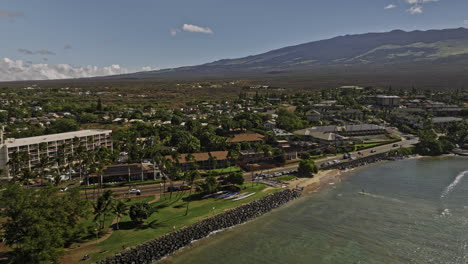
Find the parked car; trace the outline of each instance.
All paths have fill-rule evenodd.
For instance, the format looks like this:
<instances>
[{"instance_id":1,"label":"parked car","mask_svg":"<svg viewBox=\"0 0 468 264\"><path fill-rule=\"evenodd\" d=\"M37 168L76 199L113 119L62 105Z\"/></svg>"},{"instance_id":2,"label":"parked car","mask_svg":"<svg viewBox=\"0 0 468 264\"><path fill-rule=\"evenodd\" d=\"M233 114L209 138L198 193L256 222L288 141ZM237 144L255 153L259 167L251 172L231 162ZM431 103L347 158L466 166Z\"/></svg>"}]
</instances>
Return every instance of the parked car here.
<instances>
[{"instance_id":1,"label":"parked car","mask_svg":"<svg viewBox=\"0 0 468 264\"><path fill-rule=\"evenodd\" d=\"M399 145L397 144L393 144L392 147L399 147Z\"/></svg>"},{"instance_id":2,"label":"parked car","mask_svg":"<svg viewBox=\"0 0 468 264\"><path fill-rule=\"evenodd\" d=\"M375 150L371 150L370 153L375 153L377 151Z\"/></svg>"},{"instance_id":3,"label":"parked car","mask_svg":"<svg viewBox=\"0 0 468 264\"><path fill-rule=\"evenodd\" d=\"M184 184L180 186L180 190L189 190L193 187L190 185Z\"/></svg>"},{"instance_id":4,"label":"parked car","mask_svg":"<svg viewBox=\"0 0 468 264\"><path fill-rule=\"evenodd\" d=\"M138 189L137 189L133 188L135 189L130 189L129 192L129 194L139 194L142 192Z\"/></svg>"}]
</instances>

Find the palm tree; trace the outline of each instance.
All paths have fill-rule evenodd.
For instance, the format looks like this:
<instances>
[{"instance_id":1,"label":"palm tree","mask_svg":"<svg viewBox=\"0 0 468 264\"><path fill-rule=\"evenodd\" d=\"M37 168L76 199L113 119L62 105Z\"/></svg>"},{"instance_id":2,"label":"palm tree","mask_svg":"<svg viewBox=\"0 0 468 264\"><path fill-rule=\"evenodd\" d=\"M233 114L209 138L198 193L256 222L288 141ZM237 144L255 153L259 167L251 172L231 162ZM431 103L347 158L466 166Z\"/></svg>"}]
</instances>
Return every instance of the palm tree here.
<instances>
[{"instance_id":1,"label":"palm tree","mask_svg":"<svg viewBox=\"0 0 468 264\"><path fill-rule=\"evenodd\" d=\"M50 157L46 155L41 155L40 158L39 163L41 170L40 176L41 180L41 185L43 184L43 180L45 177L45 172L46 168L50 165Z\"/></svg>"},{"instance_id":2,"label":"palm tree","mask_svg":"<svg viewBox=\"0 0 468 264\"><path fill-rule=\"evenodd\" d=\"M190 164L190 168L193 169L194 167L195 158L193 154L192 153L188 153L185 157L186 164L187 163L188 163Z\"/></svg>"},{"instance_id":3,"label":"palm tree","mask_svg":"<svg viewBox=\"0 0 468 264\"><path fill-rule=\"evenodd\" d=\"M23 168L21 172L21 181L27 185L25 186L28 186L30 182L30 180L35 178L37 176L33 171L28 168Z\"/></svg>"},{"instance_id":4,"label":"palm tree","mask_svg":"<svg viewBox=\"0 0 468 264\"><path fill-rule=\"evenodd\" d=\"M122 217L126 215L128 210L128 205L124 202L121 200L119 200L113 204L112 210L115 215L116 215L117 219L116 225L116 229L119 230L119 223Z\"/></svg>"},{"instance_id":5,"label":"palm tree","mask_svg":"<svg viewBox=\"0 0 468 264\"><path fill-rule=\"evenodd\" d=\"M16 178L19 170L20 158L19 152L15 151L10 155L9 160L7 163L9 165L10 169L13 174L13 178Z\"/></svg>"},{"instance_id":6,"label":"palm tree","mask_svg":"<svg viewBox=\"0 0 468 264\"><path fill-rule=\"evenodd\" d=\"M235 149L229 149L228 151L227 158L229 167L232 167L230 162L233 161L234 161L234 166L238 165L237 164L237 160L239 159L239 155L240 155L238 151Z\"/></svg>"},{"instance_id":7,"label":"palm tree","mask_svg":"<svg viewBox=\"0 0 468 264\"><path fill-rule=\"evenodd\" d=\"M186 174L187 180L189 184L190 188L190 190L189 194L187 198L187 202L185 216L188 214L190 199L191 201L191 196L193 188L193 184L195 180L199 178L200 176L198 172L198 170L191 170Z\"/></svg>"},{"instance_id":8,"label":"palm tree","mask_svg":"<svg viewBox=\"0 0 468 264\"><path fill-rule=\"evenodd\" d=\"M106 190L98 199L94 205L93 203L95 218L94 216L94 221L98 224L99 230L103 230L105 225L106 218L109 213L110 209L111 210L113 194L111 190Z\"/></svg>"}]
</instances>

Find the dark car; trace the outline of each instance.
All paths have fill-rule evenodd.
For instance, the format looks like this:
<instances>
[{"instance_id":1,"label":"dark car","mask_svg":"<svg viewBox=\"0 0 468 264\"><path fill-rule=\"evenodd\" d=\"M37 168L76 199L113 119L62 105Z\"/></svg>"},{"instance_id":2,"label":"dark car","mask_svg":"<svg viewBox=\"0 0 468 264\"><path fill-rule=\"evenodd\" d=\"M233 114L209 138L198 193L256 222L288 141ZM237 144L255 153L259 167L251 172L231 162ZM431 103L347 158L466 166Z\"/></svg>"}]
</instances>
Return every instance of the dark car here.
<instances>
[{"instance_id":1,"label":"dark car","mask_svg":"<svg viewBox=\"0 0 468 264\"><path fill-rule=\"evenodd\" d=\"M180 188L176 186L170 186L167 188L167 192L171 192L180 191Z\"/></svg>"},{"instance_id":2,"label":"dark car","mask_svg":"<svg viewBox=\"0 0 468 264\"><path fill-rule=\"evenodd\" d=\"M393 144L392 147L398 147L400 145L396 144Z\"/></svg>"}]
</instances>

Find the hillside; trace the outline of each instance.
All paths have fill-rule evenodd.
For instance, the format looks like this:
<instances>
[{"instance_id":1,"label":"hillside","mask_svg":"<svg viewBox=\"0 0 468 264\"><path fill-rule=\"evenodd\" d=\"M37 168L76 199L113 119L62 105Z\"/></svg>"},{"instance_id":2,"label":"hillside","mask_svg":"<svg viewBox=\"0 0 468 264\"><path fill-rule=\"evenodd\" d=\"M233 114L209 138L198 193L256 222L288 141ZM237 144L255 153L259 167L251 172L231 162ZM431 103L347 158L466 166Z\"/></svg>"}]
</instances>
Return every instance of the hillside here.
<instances>
[{"instance_id":1,"label":"hillside","mask_svg":"<svg viewBox=\"0 0 468 264\"><path fill-rule=\"evenodd\" d=\"M468 28L420 31L407 32L399 30L383 33L371 33L356 35L349 35L287 47L252 56L236 59L225 59L197 66L185 67L117 76L111 78L137 79L144 78L155 78L159 79L172 78L211 78L260 77L264 75L292 75L304 73L334 72L351 71L364 72L368 69L374 71L380 69L379 73L399 72L404 69L409 70L444 73L468 68Z\"/></svg>"}]
</instances>

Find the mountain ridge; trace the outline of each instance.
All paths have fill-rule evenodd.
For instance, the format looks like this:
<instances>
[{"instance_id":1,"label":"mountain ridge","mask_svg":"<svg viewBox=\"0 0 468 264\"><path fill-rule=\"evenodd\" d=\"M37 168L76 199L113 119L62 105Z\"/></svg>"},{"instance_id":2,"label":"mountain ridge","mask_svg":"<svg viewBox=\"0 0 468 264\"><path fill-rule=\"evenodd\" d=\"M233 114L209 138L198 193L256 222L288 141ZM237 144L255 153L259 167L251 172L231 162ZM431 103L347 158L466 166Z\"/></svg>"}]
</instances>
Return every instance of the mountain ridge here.
<instances>
[{"instance_id":1,"label":"mountain ridge","mask_svg":"<svg viewBox=\"0 0 468 264\"><path fill-rule=\"evenodd\" d=\"M365 73L366 69L372 71L379 70L396 74L405 68L409 71L420 71L424 68L428 72L443 72L450 71L451 63L457 67L456 71L468 69L468 29L462 27L451 29L436 29L423 31L419 30L409 31L398 30L339 36L323 40L309 42L285 47L268 51L260 54L231 59L224 59L193 66L189 66L105 77L115 79L198 79L247 78L269 78L276 75L281 76L314 73L336 73L357 71Z\"/></svg>"}]
</instances>

